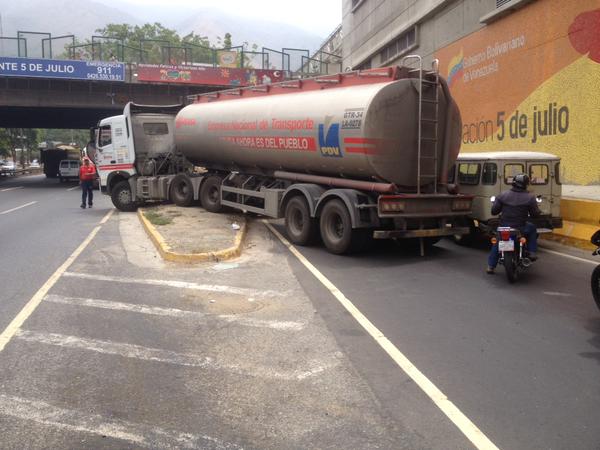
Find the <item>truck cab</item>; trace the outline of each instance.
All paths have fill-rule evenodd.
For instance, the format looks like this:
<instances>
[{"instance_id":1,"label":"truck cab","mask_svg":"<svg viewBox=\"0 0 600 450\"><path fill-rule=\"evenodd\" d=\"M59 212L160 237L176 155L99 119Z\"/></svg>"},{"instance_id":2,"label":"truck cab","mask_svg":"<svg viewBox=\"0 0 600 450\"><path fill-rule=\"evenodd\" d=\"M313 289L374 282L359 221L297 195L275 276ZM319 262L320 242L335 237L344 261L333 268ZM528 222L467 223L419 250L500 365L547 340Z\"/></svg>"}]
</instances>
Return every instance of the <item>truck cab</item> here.
<instances>
[{"instance_id":1,"label":"truck cab","mask_svg":"<svg viewBox=\"0 0 600 450\"><path fill-rule=\"evenodd\" d=\"M560 215L560 201L562 189L560 179L560 157L549 153L522 151L502 151L500 152L460 153L449 173L448 181L457 185L461 193L473 195L473 206L470 227L475 231L489 232L495 225L498 217L491 215L491 198L512 187L512 181L515 174L524 173L529 174L530 180L528 191L537 197L542 216L529 220L537 226L539 232L547 232L554 228L559 228L563 225Z\"/></svg>"},{"instance_id":2,"label":"truck cab","mask_svg":"<svg viewBox=\"0 0 600 450\"><path fill-rule=\"evenodd\" d=\"M102 119L95 130L95 159L99 174L101 191L106 194L120 196L123 203L131 203L134 209L134 199L139 197L136 193L137 188L136 175L152 176L165 175L173 171L169 161L174 153L174 137L175 115L180 109L182 105L160 106L139 105L132 103L127 103L123 114ZM120 193L115 194L114 189L120 185Z\"/></svg>"}]
</instances>

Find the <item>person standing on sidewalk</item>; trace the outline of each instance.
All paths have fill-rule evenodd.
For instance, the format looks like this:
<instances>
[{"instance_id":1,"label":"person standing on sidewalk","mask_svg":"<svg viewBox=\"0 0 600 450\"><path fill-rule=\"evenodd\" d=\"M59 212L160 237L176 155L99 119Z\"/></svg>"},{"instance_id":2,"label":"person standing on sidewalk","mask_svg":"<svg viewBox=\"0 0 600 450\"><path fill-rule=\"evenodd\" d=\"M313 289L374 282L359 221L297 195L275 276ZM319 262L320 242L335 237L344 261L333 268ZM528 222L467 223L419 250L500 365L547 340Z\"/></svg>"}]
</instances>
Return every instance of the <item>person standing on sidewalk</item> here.
<instances>
[{"instance_id":1,"label":"person standing on sidewalk","mask_svg":"<svg viewBox=\"0 0 600 450\"><path fill-rule=\"evenodd\" d=\"M84 210L86 206L86 198L89 209L93 207L93 182L96 175L96 170L94 165L90 164L90 160L87 157L83 159L84 163L80 168L79 173L80 184L82 189L82 202L80 206Z\"/></svg>"}]
</instances>

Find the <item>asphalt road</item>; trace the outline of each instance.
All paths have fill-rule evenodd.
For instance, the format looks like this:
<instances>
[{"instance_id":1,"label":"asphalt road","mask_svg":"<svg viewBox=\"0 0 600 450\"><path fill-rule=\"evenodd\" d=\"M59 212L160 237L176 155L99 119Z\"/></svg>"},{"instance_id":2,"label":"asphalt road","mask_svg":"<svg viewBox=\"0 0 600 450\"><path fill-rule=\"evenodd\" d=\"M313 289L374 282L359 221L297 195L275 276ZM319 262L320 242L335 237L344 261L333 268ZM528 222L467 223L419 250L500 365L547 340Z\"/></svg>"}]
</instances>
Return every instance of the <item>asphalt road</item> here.
<instances>
[{"instance_id":1,"label":"asphalt road","mask_svg":"<svg viewBox=\"0 0 600 450\"><path fill-rule=\"evenodd\" d=\"M367 333L315 276L258 221L253 221L243 257L229 263L209 263L192 267L162 262L140 229L135 215L115 213L66 269L59 274L38 306L27 317L0 354L0 448L406 448L459 449L474 448L465 435ZM368 253L350 257L331 256L321 247L303 248L299 251L339 289L438 389L500 449L597 449L600 445L600 380L600 317L588 289L593 264L545 252L518 284L510 286L500 270L494 277L484 274L486 250L460 247L444 240L422 259L416 250L380 243ZM97 193L94 210L79 209L80 191L39 176L0 180L0 333L112 208L108 198Z\"/></svg>"},{"instance_id":2,"label":"asphalt road","mask_svg":"<svg viewBox=\"0 0 600 450\"><path fill-rule=\"evenodd\" d=\"M43 175L17 177L0 177L0 299L0 329L4 329L35 292L81 243L93 227L112 205L106 196L101 195L96 190L94 208L82 210L79 206L81 202L81 194L77 182L59 183L58 179L48 179Z\"/></svg>"},{"instance_id":3,"label":"asphalt road","mask_svg":"<svg viewBox=\"0 0 600 450\"><path fill-rule=\"evenodd\" d=\"M301 253L341 291L498 447L510 449L600 449L600 377L600 314L592 299L589 283L594 264L542 251L540 259L515 285L509 285L501 267L493 277L484 273L487 252L485 248L465 248L442 240L422 259L416 250L400 249L393 244L381 242L369 253L348 257L333 256L320 248L300 248ZM294 261L295 272L316 306L327 318L328 326L383 404L398 421L419 427L427 420L404 407L410 400L403 385L404 373L399 370L391 377L389 357L366 336L332 296L316 283L314 276ZM450 434L434 442L436 448L461 448L449 438Z\"/></svg>"}]
</instances>

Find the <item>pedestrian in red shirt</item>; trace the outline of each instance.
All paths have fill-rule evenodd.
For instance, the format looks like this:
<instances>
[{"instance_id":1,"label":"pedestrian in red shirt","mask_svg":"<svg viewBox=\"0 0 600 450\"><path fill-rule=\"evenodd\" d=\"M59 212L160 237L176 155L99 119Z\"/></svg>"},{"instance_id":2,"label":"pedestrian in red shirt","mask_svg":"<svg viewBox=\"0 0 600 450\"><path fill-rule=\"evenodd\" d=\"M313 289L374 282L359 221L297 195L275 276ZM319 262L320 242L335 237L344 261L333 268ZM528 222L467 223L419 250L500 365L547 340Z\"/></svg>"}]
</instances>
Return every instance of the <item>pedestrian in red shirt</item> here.
<instances>
[{"instance_id":1,"label":"pedestrian in red shirt","mask_svg":"<svg viewBox=\"0 0 600 450\"><path fill-rule=\"evenodd\" d=\"M93 203L93 181L96 175L96 170L94 165L90 164L89 158L84 158L84 164L80 167L79 174L80 183L82 190L82 202L80 206L84 210L86 206L86 197L87 199L88 207L92 209Z\"/></svg>"}]
</instances>

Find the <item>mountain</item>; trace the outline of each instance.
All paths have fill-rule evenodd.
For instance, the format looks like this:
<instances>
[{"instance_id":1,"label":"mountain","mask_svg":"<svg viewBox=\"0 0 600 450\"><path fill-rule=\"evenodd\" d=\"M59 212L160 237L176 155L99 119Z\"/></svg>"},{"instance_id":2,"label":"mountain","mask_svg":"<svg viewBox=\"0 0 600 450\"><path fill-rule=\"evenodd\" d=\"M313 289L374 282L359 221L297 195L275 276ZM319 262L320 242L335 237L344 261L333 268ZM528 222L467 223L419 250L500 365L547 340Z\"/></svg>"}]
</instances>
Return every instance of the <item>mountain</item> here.
<instances>
[{"instance_id":1,"label":"mountain","mask_svg":"<svg viewBox=\"0 0 600 450\"><path fill-rule=\"evenodd\" d=\"M48 32L55 36L73 34L82 39L91 37L96 30L110 23L124 23L139 25L148 22L161 22L164 26L174 29L182 36L192 31L201 36L207 36L212 44L218 45L217 37L223 38L226 33L232 33L232 45L242 45L245 41L251 46L255 43L259 48L266 47L278 50L282 48L299 48L314 51L319 47L324 37L290 25L255 19L242 18L230 13L208 8L198 8L183 10L171 7L167 1L164 6L136 7L124 0L0 0L1 31L3 36L16 37L18 31L29 31ZM41 56L41 40L44 36L27 35L29 57ZM4 48L11 45L4 42Z\"/></svg>"},{"instance_id":2,"label":"mountain","mask_svg":"<svg viewBox=\"0 0 600 450\"><path fill-rule=\"evenodd\" d=\"M175 28L183 35L192 31L201 36L207 36L211 42L216 43L218 37L223 38L226 32L232 34L232 45L241 45L246 41L249 45L256 44L259 48L266 47L278 50L282 48L293 48L308 49L312 52L319 48L324 38L291 25L271 22L253 18L247 19L232 14L228 14L212 9L205 9L192 13L189 17L177 24Z\"/></svg>"},{"instance_id":3,"label":"mountain","mask_svg":"<svg viewBox=\"0 0 600 450\"><path fill-rule=\"evenodd\" d=\"M29 31L48 32L55 36L73 34L81 38L87 38L94 34L95 30L103 27L109 23L121 23L140 24L139 20L132 15L123 11L92 0L0 0L0 11L2 22L3 36L16 36L18 31Z\"/></svg>"}]
</instances>

